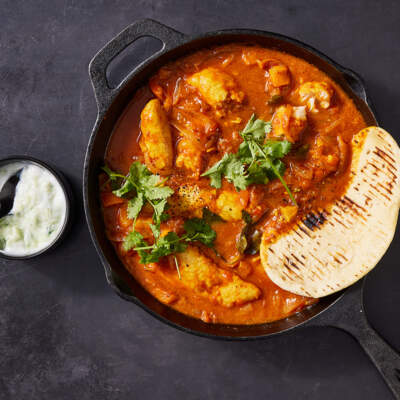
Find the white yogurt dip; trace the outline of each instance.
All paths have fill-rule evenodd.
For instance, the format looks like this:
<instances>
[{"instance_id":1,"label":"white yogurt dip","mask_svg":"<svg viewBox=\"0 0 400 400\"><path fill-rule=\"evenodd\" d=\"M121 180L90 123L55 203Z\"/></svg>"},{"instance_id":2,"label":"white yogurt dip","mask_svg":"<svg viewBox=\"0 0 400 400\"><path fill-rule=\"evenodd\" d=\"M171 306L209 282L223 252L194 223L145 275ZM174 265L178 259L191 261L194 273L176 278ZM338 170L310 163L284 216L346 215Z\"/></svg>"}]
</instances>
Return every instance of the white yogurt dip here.
<instances>
[{"instance_id":1,"label":"white yogurt dip","mask_svg":"<svg viewBox=\"0 0 400 400\"><path fill-rule=\"evenodd\" d=\"M56 240L65 223L67 206L65 194L57 179L46 169L35 164L18 162L0 167L0 190L9 177L22 168L20 179L17 185L13 207L9 214L0 219L0 253L11 256L29 256L46 248Z\"/></svg>"}]
</instances>

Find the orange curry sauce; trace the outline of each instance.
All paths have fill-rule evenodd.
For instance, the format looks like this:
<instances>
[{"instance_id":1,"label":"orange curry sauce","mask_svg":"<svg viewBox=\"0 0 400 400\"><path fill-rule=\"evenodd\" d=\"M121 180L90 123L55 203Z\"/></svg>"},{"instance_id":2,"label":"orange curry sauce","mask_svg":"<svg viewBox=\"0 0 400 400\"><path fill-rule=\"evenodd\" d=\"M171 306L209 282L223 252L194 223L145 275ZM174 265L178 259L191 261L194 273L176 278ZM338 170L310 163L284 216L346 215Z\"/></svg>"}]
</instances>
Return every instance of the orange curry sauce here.
<instances>
[{"instance_id":1,"label":"orange curry sauce","mask_svg":"<svg viewBox=\"0 0 400 400\"><path fill-rule=\"evenodd\" d=\"M251 324L263 323L284 318L317 301L293 294L276 286L268 277L261 265L259 255L241 255L237 249L237 242L244 225L240 212L245 209L258 223L255 232L274 238L312 210L317 210L330 204L341 195L348 180L351 152L349 143L354 134L365 127L365 122L353 103L340 87L324 73L303 60L284 53L256 46L231 44L197 52L173 62L160 69L149 81L148 85L138 90L118 122L108 145L105 162L113 170L127 174L132 161L146 162L140 145L141 135L140 121L142 109L150 99L158 98L168 119L173 141L173 164L167 184L176 191L196 188L194 202L183 205L173 197L169 211L171 218L162 225L162 232L175 231L181 235L184 218L199 216L199 211L205 206L223 217L224 221L213 223L212 227L217 233L215 247L222 258L210 249L195 243L194 256L202 260L193 272L185 261L181 263L182 280L178 276L172 256L165 257L158 263L142 265L135 251L125 252L122 248L122 240L132 228L132 221L126 217L126 201L112 195L109 185L102 185L103 210L107 233L124 265L141 285L160 301L186 314L214 323ZM286 166L284 178L294 195L299 208L293 207L287 193L278 179L263 184L252 185L240 192L224 179L221 190L212 188L208 177L199 176L226 153L235 153L242 140L239 134L253 113L259 118L272 123L271 138L286 139L292 142L292 150L283 160ZM144 207L134 227L146 237L153 212ZM252 283L253 294L242 294L242 283ZM211 91L221 86L229 95L218 98L219 94ZM220 286L230 281L236 282L223 292ZM204 259L213 266L204 270ZM107 180L105 174L100 175L101 184ZM194 74L204 72L204 76L197 75L197 87Z\"/></svg>"}]
</instances>

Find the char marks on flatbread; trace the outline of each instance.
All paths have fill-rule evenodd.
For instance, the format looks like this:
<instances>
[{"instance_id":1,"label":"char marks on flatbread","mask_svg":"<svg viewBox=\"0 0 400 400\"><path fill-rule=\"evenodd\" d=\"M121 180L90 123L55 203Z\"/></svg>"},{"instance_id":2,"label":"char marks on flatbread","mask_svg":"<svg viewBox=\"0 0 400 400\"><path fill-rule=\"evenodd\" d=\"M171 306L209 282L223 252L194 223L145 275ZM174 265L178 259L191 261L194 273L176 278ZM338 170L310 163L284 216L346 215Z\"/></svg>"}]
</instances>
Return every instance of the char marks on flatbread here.
<instances>
[{"instance_id":1,"label":"char marks on flatbread","mask_svg":"<svg viewBox=\"0 0 400 400\"><path fill-rule=\"evenodd\" d=\"M343 196L327 210L318 210L294 226L292 230L282 236L272 244L263 239L261 246L261 259L268 276L280 287L296 294L313 297L322 297L347 287L368 273L379 261L384 254L393 238L397 221L400 203L400 149L389 133L378 127L368 127L359 132L352 140L353 155L350 176L351 181Z\"/></svg>"}]
</instances>

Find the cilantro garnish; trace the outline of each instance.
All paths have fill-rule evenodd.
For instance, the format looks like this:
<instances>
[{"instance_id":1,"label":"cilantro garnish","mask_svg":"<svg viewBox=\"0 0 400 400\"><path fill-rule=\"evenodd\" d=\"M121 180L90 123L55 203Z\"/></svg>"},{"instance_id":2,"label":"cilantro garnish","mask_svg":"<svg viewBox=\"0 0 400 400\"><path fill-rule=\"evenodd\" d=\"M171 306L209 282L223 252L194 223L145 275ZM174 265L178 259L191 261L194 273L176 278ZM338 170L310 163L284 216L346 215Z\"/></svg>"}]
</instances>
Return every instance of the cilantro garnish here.
<instances>
[{"instance_id":1,"label":"cilantro garnish","mask_svg":"<svg viewBox=\"0 0 400 400\"><path fill-rule=\"evenodd\" d=\"M109 182L112 189L117 189L120 185L120 184L125 178L125 176L119 173L117 173L113 171L107 166L103 166L102 169L108 176L109 179L108 180L103 186L103 187Z\"/></svg>"},{"instance_id":2,"label":"cilantro garnish","mask_svg":"<svg viewBox=\"0 0 400 400\"><path fill-rule=\"evenodd\" d=\"M256 118L253 114L244 128L240 133L243 140L237 153L233 154L229 153L224 155L222 159L201 175L210 177L210 185L216 188L221 188L223 176L234 185L237 190L245 190L249 185L258 183L265 184L271 180L277 178L279 179L287 192L293 204L297 205L293 195L283 178L285 167L284 163L280 159L289 153L291 146L290 141L265 140L267 134L272 130L271 123Z\"/></svg>"},{"instance_id":3,"label":"cilantro garnish","mask_svg":"<svg viewBox=\"0 0 400 400\"><path fill-rule=\"evenodd\" d=\"M216 233L207 222L202 219L196 218L185 220L184 227L186 234L182 237L186 236L185 240L192 241L198 241L202 243L208 247L212 247L215 239L216 239Z\"/></svg>"},{"instance_id":4,"label":"cilantro garnish","mask_svg":"<svg viewBox=\"0 0 400 400\"><path fill-rule=\"evenodd\" d=\"M148 246L148 244L140 233L136 231L132 231L126 236L125 237L123 241L123 248L126 252L127 251L133 248L140 248Z\"/></svg>"},{"instance_id":5,"label":"cilantro garnish","mask_svg":"<svg viewBox=\"0 0 400 400\"><path fill-rule=\"evenodd\" d=\"M128 203L127 210L127 214L128 218L132 219L136 219L144 205L145 200L144 199L143 193L139 192L136 197L131 199Z\"/></svg>"},{"instance_id":6,"label":"cilantro garnish","mask_svg":"<svg viewBox=\"0 0 400 400\"><path fill-rule=\"evenodd\" d=\"M162 257L173 254L185 251L188 243L198 241L211 248L216 238L216 232L211 228L209 224L202 219L196 218L185 220L184 227L186 233L179 237L175 232L170 232L166 235L162 237L156 237L156 241L153 245L149 245L145 240L141 234L135 231L130 232L124 239L123 246L125 251L133 250L137 251L140 257L140 262L144 264L155 262L158 262Z\"/></svg>"},{"instance_id":7,"label":"cilantro garnish","mask_svg":"<svg viewBox=\"0 0 400 400\"><path fill-rule=\"evenodd\" d=\"M122 183L118 189L113 190L113 194L119 197L125 197L129 198L127 209L128 218L135 220L147 201L152 206L154 211L153 218L154 226L152 223L151 227L156 239L160 233L160 224L168 218L168 214L165 213L167 206L167 198L171 196L173 191L170 187L164 186L165 180L163 180L157 175L151 173L144 164L137 161L131 165L128 176L126 176L113 172L107 166L102 168L109 176L112 181L118 179L123 178Z\"/></svg>"},{"instance_id":8,"label":"cilantro garnish","mask_svg":"<svg viewBox=\"0 0 400 400\"><path fill-rule=\"evenodd\" d=\"M112 193L119 197L123 197L128 199L127 211L127 216L135 221L146 202L150 204L153 208L153 221L150 225L155 241L151 246L141 234L133 229L123 240L123 247L125 251L133 250L137 251L140 257L140 262L144 264L158 262L161 258L165 256L182 252L186 250L189 242L199 242L209 247L212 247L216 238L216 233L211 227L209 223L211 219L215 219L215 215L209 211L204 211L202 219L196 218L189 219L185 221L184 226L185 234L179 236L174 232L169 232L163 237L160 236L160 225L169 218L168 214L165 212L168 208L167 199L173 194L173 190L169 187L164 185L165 181L161 179L158 175L152 174L147 167L139 162L134 162L130 168L129 174L126 176L111 171L107 166L102 169L109 175L111 181L119 183L119 187ZM178 263L175 256L175 263L180 278L180 273Z\"/></svg>"}]
</instances>

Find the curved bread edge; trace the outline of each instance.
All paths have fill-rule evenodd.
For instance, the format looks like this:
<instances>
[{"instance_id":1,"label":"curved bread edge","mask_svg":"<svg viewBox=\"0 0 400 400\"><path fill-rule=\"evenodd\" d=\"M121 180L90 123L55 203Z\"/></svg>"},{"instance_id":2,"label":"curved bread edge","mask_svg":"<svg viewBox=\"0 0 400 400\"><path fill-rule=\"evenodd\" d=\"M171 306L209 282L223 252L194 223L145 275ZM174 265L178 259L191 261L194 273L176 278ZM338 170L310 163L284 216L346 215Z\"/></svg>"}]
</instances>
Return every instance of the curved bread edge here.
<instances>
[{"instance_id":1,"label":"curved bread edge","mask_svg":"<svg viewBox=\"0 0 400 400\"><path fill-rule=\"evenodd\" d=\"M369 127L359 132L352 140L353 156L351 166L351 181L344 195L328 210L319 210L300 222L290 231L271 244L261 241L261 260L266 272L272 281L282 288L296 294L318 298L338 291L354 283L374 268L386 251L394 236L400 204L400 148L390 134L381 128Z\"/></svg>"}]
</instances>

